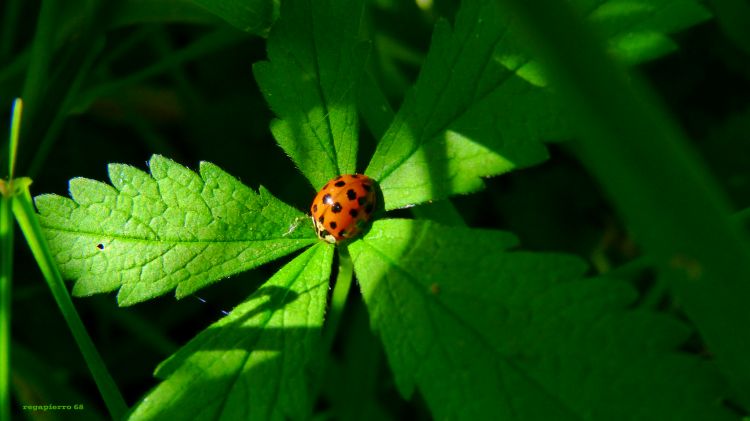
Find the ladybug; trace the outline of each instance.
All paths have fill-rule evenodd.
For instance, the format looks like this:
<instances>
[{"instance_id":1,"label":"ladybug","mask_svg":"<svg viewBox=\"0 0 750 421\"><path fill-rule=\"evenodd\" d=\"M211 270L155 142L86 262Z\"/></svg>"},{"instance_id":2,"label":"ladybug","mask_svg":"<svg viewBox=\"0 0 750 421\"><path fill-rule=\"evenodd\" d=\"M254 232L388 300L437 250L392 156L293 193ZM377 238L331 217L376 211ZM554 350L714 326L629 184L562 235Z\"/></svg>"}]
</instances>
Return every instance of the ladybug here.
<instances>
[{"instance_id":1,"label":"ladybug","mask_svg":"<svg viewBox=\"0 0 750 421\"><path fill-rule=\"evenodd\" d=\"M311 206L311 214L317 235L321 239L331 243L336 243L356 236L370 219L374 209L376 201L374 182L371 178L360 174L350 174L348 175L341 175L329 181L316 195Z\"/></svg>"}]
</instances>

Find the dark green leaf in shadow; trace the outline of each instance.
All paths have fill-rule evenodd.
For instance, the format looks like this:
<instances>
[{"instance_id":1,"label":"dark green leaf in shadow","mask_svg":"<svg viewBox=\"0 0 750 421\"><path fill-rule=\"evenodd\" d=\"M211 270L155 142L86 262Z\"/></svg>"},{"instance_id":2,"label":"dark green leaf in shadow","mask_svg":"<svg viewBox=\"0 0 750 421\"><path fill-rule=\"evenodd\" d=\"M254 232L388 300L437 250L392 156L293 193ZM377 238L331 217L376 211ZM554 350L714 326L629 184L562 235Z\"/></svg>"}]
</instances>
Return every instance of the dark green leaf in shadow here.
<instances>
[{"instance_id":1,"label":"dark green leaf in shadow","mask_svg":"<svg viewBox=\"0 0 750 421\"><path fill-rule=\"evenodd\" d=\"M321 331L325 310L333 252L333 247L322 242L309 249L286 265L246 301L234 309L230 314L201 333L184 347L158 367L156 376L164 380L136 405L129 419L169 419L214 420L218 419L263 420L307 419L314 403L313 385L320 372Z\"/></svg>"},{"instance_id":2,"label":"dark green leaf in shadow","mask_svg":"<svg viewBox=\"0 0 750 421\"><path fill-rule=\"evenodd\" d=\"M515 237L504 232L443 226L435 223L409 220L377 220L367 236L349 246L373 328L381 336L400 392L408 398L417 386L437 419L493 419L514 420L547 419L729 420L734 418L719 402L729 394L712 362L677 351L691 331L676 319L642 310L629 309L636 295L631 286L613 279L584 279L585 264L575 257L560 254L511 252L507 249L516 245Z\"/></svg>"}]
</instances>

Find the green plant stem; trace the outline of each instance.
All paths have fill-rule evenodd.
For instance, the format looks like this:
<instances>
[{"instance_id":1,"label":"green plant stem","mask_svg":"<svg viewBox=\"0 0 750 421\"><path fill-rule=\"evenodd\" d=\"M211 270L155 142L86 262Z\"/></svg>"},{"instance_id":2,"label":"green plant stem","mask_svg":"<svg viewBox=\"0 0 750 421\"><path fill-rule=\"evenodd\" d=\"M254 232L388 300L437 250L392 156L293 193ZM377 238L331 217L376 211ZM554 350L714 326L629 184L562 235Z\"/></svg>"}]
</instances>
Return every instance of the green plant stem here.
<instances>
[{"instance_id":1,"label":"green plant stem","mask_svg":"<svg viewBox=\"0 0 750 421\"><path fill-rule=\"evenodd\" d=\"M0 420L10 420L10 328L11 306L11 287L13 254L12 205L12 199L11 195L0 194ZM1 179L0 184L5 182Z\"/></svg>"},{"instance_id":2,"label":"green plant stem","mask_svg":"<svg viewBox=\"0 0 750 421\"><path fill-rule=\"evenodd\" d=\"M50 252L34 210L27 182L25 187L18 191L13 200L13 212L37 262L47 282L51 292L67 323L91 372L110 414L113 419L121 419L128 410L124 400L96 349L83 324L74 306L60 273Z\"/></svg>"},{"instance_id":3,"label":"green plant stem","mask_svg":"<svg viewBox=\"0 0 750 421\"><path fill-rule=\"evenodd\" d=\"M750 291L750 247L735 223L730 223L728 202L705 168L687 148L685 138L650 92L643 84L607 56L600 41L566 2L547 0L532 2L521 0L504 0L514 11L520 27L525 30L530 46L545 66L562 99L580 138L574 145L581 159L597 177L648 253L671 281L671 288L715 356L719 366L734 388L740 403L750 409L750 335L744 334L750 324L750 312L747 302Z\"/></svg>"},{"instance_id":4,"label":"green plant stem","mask_svg":"<svg viewBox=\"0 0 750 421\"><path fill-rule=\"evenodd\" d=\"M331 305L327 319L326 328L324 335L324 341L325 349L330 350L336 335L343 313L352 282L353 274L353 265L347 247L339 245L338 249L339 255L339 264L338 273L331 300Z\"/></svg>"},{"instance_id":5,"label":"green plant stem","mask_svg":"<svg viewBox=\"0 0 750 421\"><path fill-rule=\"evenodd\" d=\"M8 178L10 184L12 182L14 175L18 144L20 136L21 118L23 107L23 100L17 97L14 102L12 114L9 147L9 155L8 159L9 161Z\"/></svg>"}]
</instances>

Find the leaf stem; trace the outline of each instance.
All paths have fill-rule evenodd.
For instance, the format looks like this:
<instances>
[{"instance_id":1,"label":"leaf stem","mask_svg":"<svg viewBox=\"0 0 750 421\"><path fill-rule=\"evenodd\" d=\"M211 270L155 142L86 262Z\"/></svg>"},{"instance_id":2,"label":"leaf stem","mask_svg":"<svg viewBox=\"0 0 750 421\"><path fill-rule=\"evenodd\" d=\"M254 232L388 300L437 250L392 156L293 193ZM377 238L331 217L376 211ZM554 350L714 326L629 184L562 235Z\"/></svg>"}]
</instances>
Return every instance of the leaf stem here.
<instances>
[{"instance_id":1,"label":"leaf stem","mask_svg":"<svg viewBox=\"0 0 750 421\"><path fill-rule=\"evenodd\" d=\"M28 187L30 179L18 179L23 181L18 188L13 200L13 212L16 218L28 244L67 323L91 372L110 414L113 419L121 419L127 411L127 407L123 398L96 349L81 320L75 308L43 235L41 227L35 213Z\"/></svg>"},{"instance_id":2,"label":"leaf stem","mask_svg":"<svg viewBox=\"0 0 750 421\"><path fill-rule=\"evenodd\" d=\"M325 349L330 350L336 335L343 313L352 282L353 274L353 266L352 261L346 246L339 245L338 249L339 253L339 265L338 272L331 300L331 305L327 319L327 325L324 340Z\"/></svg>"}]
</instances>

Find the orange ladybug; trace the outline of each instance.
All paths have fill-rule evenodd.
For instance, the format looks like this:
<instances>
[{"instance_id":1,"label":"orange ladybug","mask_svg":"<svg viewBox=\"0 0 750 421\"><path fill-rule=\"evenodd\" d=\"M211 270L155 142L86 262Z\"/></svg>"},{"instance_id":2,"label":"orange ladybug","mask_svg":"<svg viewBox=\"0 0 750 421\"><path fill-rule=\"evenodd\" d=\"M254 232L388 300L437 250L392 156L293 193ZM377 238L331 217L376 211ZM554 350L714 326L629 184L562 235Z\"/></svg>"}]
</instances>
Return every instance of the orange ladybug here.
<instances>
[{"instance_id":1,"label":"orange ladybug","mask_svg":"<svg viewBox=\"0 0 750 421\"><path fill-rule=\"evenodd\" d=\"M374 210L376 199L374 181L365 175L357 174L341 175L329 181L316 195L311 206L311 214L318 237L330 243L335 243L355 237L365 226L370 219Z\"/></svg>"}]
</instances>

